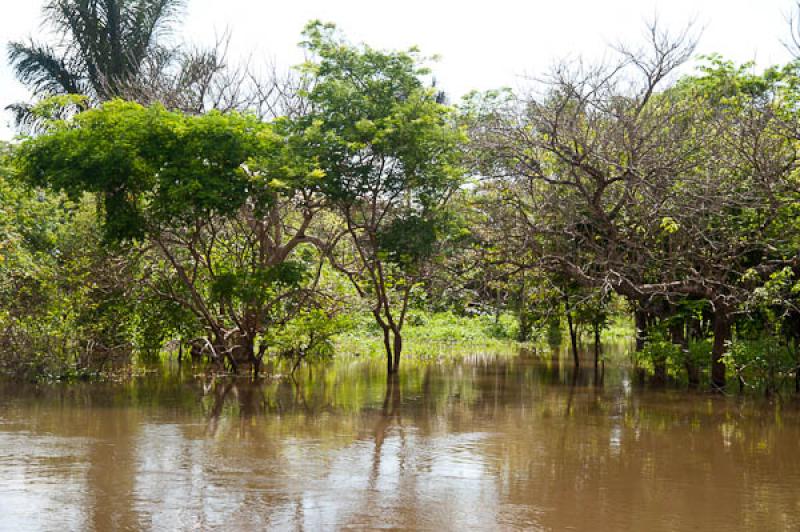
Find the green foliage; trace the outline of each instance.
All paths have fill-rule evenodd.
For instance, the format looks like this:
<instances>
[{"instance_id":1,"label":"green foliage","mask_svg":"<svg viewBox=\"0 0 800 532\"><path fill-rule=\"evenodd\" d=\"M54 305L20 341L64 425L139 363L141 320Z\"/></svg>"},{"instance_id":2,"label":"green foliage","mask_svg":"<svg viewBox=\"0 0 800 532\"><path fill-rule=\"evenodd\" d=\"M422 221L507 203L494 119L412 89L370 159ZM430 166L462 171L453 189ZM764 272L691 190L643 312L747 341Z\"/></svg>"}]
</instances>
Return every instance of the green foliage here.
<instances>
[{"instance_id":1,"label":"green foliage","mask_svg":"<svg viewBox=\"0 0 800 532\"><path fill-rule=\"evenodd\" d=\"M316 161L325 176L319 187L341 218L352 249L344 261L333 256L334 266L347 276L363 299L372 301L373 315L385 335L395 338L385 343L390 372L398 370L404 318L414 292L425 273L425 263L431 261L437 249L437 226L441 223L438 211L461 182L461 146L466 136L457 125L452 108L442 104L436 91L426 86L423 78L429 73L416 49L403 52L377 50L365 45L352 45L341 36L333 25L314 21L306 26L302 45L310 59L299 68L312 82L306 96L310 104L309 112L295 121L292 142L304 147L302 152Z\"/></svg>"},{"instance_id":2,"label":"green foliage","mask_svg":"<svg viewBox=\"0 0 800 532\"><path fill-rule=\"evenodd\" d=\"M324 183L325 191L338 201L350 203L377 190L390 199L409 192L413 201L423 208L435 204L460 178L459 147L464 135L453 125L451 109L437 102L435 91L423 85L422 77L428 73L416 51L390 52L349 45L332 25L313 21L305 29L302 45L313 58L300 68L315 81L307 97L313 105L312 111L297 124L308 147L317 157L327 177Z\"/></svg>"},{"instance_id":3,"label":"green foliage","mask_svg":"<svg viewBox=\"0 0 800 532\"><path fill-rule=\"evenodd\" d=\"M560 346L563 340L562 324L560 320L556 318L552 318L547 321L546 334L546 339L547 343L551 348Z\"/></svg>"},{"instance_id":4,"label":"green foliage","mask_svg":"<svg viewBox=\"0 0 800 532\"><path fill-rule=\"evenodd\" d=\"M377 234L379 252L385 254L390 261L410 269L432 254L437 238L435 221L415 215L411 215L404 218L393 219L386 227L380 229Z\"/></svg>"},{"instance_id":5,"label":"green foliage","mask_svg":"<svg viewBox=\"0 0 800 532\"><path fill-rule=\"evenodd\" d=\"M450 312L427 312L423 310L415 310L410 313L404 338L407 343L406 356L416 358L449 357L469 353L508 351L517 346L516 339L518 334L516 318L511 314L503 313L497 322L493 316L486 315L468 316L460 316ZM352 315L352 329L336 336L337 353L344 355L375 356L382 352L382 347L379 330L368 314Z\"/></svg>"},{"instance_id":6,"label":"green foliage","mask_svg":"<svg viewBox=\"0 0 800 532\"><path fill-rule=\"evenodd\" d=\"M134 103L113 101L99 108L82 113L67 121L54 124L47 134L30 139L21 146L17 160L21 173L33 183L65 190L74 198L85 192L98 193L103 203L104 227L107 235L115 240L137 240L167 224L188 223L195 219L214 215L231 216L253 195L264 205L273 200L270 188L275 180L291 184L299 172L284 165L283 144L269 126L250 116L214 112L199 116L184 115L167 111L158 106L146 108Z\"/></svg>"},{"instance_id":7,"label":"green foliage","mask_svg":"<svg viewBox=\"0 0 800 532\"><path fill-rule=\"evenodd\" d=\"M790 104L795 101L800 87L800 77L798 77L800 62L793 61L783 66L772 66L759 73L755 70L753 62L737 64L717 54L700 57L702 61L698 75L685 77L678 84L678 90L688 90L696 96L709 100L713 103L733 108L745 104L746 100L760 100L769 101L778 96L783 100L782 104Z\"/></svg>"},{"instance_id":8,"label":"green foliage","mask_svg":"<svg viewBox=\"0 0 800 532\"><path fill-rule=\"evenodd\" d=\"M402 325L408 324L407 345L413 355L437 357L458 343L481 349L541 338L560 345L564 314L577 332L624 336L630 330L628 299L655 321L637 363L692 374L711 363L710 309L734 321L736 334L725 361L747 385L775 390L796 369L800 326L797 254L800 239L796 128L800 62L758 72L712 55L695 74L666 89L621 92L615 78L557 82L544 98L522 105L509 90L469 95L456 113L434 89L426 59L417 50L387 51L350 43L331 25L313 21L304 29L302 46L309 60L301 65L303 112L266 121L243 112L188 114L111 99L88 79L90 63L108 68L106 41L66 51L85 62L65 65L51 50L14 45L12 59L22 79L39 92L59 94L27 110L43 122L42 134L0 153L0 371L22 375L80 375L138 356L154 360L167 341L203 338L212 348L254 359L258 351L299 361L329 358L337 347L360 352L383 349L384 334L400 350ZM467 156L474 173L493 177L463 183ZM126 27L117 41L137 43L137 28ZM150 26L157 27L162 14L141 12ZM88 17L97 31L108 29L102 19ZM465 153L467 127L476 140ZM80 87L94 88L89 97L75 95ZM133 55L141 60L148 52L140 46Z\"/></svg>"},{"instance_id":9,"label":"green foliage","mask_svg":"<svg viewBox=\"0 0 800 532\"><path fill-rule=\"evenodd\" d=\"M119 264L118 258L102 249L96 215L96 205L91 197L84 196L72 201L62 195L29 188L15 179L12 162L4 152L0 185L0 373L27 379L88 375L129 360L132 348L130 344L132 303L124 287L130 265Z\"/></svg>"},{"instance_id":10,"label":"green foliage","mask_svg":"<svg viewBox=\"0 0 800 532\"><path fill-rule=\"evenodd\" d=\"M800 349L794 340L786 340L775 334L765 333L761 334L735 338L724 358L727 366L733 369L743 386L752 389L762 389L769 395L780 390L784 382L798 370Z\"/></svg>"},{"instance_id":11,"label":"green foliage","mask_svg":"<svg viewBox=\"0 0 800 532\"><path fill-rule=\"evenodd\" d=\"M151 314L129 321L137 325L136 344L145 358L154 358L160 345L174 334L186 339L186 335L213 336L217 353L227 353L231 365L239 364L230 353L251 364L254 360L253 342L257 334L297 311L296 299L308 277L310 262L319 258L299 249L305 238L304 229L295 230L293 221L308 225L314 212L302 209L323 175L311 158L298 157L290 141L275 132L286 126L279 120L275 127L252 116L212 112L198 117L116 100L63 121L52 123L45 134L26 140L19 149L15 161L27 182L66 191L71 199L90 193L98 202L106 242L97 244L145 253L142 298L159 300L140 304L141 311ZM187 326L176 323L183 318Z\"/></svg>"},{"instance_id":12,"label":"green foliage","mask_svg":"<svg viewBox=\"0 0 800 532\"><path fill-rule=\"evenodd\" d=\"M223 265L223 269L211 282L210 291L213 298L217 300L235 304L264 305L270 298L274 297L276 290L299 287L308 277L307 265L299 261L288 261L269 267L260 267L243 271L234 271L230 269L230 265Z\"/></svg>"},{"instance_id":13,"label":"green foliage","mask_svg":"<svg viewBox=\"0 0 800 532\"><path fill-rule=\"evenodd\" d=\"M712 354L712 340L708 338L703 338L701 339L689 339L687 351L683 353L684 358L682 363L686 364L687 362L695 367L700 368L708 367L710 363Z\"/></svg>"},{"instance_id":14,"label":"green foliage","mask_svg":"<svg viewBox=\"0 0 800 532\"><path fill-rule=\"evenodd\" d=\"M196 316L188 309L171 300L157 297L143 289L136 305L128 318L131 322L133 332L132 341L140 362L152 363L159 361L165 341L176 337L182 341L202 336L202 326Z\"/></svg>"},{"instance_id":15,"label":"green foliage","mask_svg":"<svg viewBox=\"0 0 800 532\"><path fill-rule=\"evenodd\" d=\"M683 354L680 346L672 343L667 337L664 331L657 328L652 330L648 331L648 336L644 348L638 352L634 352L633 356L639 366L655 366L660 364L676 369L682 367L683 358Z\"/></svg>"},{"instance_id":16,"label":"green foliage","mask_svg":"<svg viewBox=\"0 0 800 532\"><path fill-rule=\"evenodd\" d=\"M270 346L270 352L274 355L292 360L294 371L302 361L314 362L333 358L335 350L334 336L344 333L354 326L348 316L327 312L321 309L303 310L281 327L272 329L262 340Z\"/></svg>"}]
</instances>

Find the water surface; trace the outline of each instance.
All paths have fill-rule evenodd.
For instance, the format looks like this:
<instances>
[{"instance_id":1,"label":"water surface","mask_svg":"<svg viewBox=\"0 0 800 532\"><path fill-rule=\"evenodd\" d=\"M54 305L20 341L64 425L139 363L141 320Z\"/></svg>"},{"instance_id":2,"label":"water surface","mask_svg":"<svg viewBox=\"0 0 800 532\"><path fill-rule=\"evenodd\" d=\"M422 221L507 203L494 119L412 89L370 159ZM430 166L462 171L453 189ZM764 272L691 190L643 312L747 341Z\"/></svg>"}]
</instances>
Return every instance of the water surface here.
<instances>
[{"instance_id":1,"label":"water surface","mask_svg":"<svg viewBox=\"0 0 800 532\"><path fill-rule=\"evenodd\" d=\"M561 362L528 356L477 357L439 364L406 365L399 380L386 381L381 361L344 360L303 373L297 381L211 382L184 374L141 378L130 383L45 386L0 385L0 530L310 530L383 528L433 530L797 530L800 526L800 412L793 399L779 406L759 400L641 387L622 370L607 370L602 379L590 370L575 376Z\"/></svg>"}]
</instances>

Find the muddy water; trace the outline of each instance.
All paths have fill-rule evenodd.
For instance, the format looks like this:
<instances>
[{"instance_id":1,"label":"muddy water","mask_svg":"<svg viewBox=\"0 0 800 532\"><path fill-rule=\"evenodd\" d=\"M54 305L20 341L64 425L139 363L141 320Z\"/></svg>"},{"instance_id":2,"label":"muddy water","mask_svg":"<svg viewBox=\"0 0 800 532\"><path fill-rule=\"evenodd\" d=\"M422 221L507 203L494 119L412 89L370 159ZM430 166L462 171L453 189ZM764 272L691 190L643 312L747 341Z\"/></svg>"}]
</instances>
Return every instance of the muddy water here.
<instances>
[{"instance_id":1,"label":"muddy water","mask_svg":"<svg viewBox=\"0 0 800 532\"><path fill-rule=\"evenodd\" d=\"M205 382L187 375L145 378L128 384L31 387L0 385L0 530L312 530L381 528L435 530L800 530L800 410L792 400L778 407L754 399L722 398L673 390L654 390L635 384L624 371L607 370L601 381L591 371L574 377L562 364L525 357L481 357L439 365L407 366L399 380L387 382L381 362L341 361L302 375L296 383Z\"/></svg>"}]
</instances>

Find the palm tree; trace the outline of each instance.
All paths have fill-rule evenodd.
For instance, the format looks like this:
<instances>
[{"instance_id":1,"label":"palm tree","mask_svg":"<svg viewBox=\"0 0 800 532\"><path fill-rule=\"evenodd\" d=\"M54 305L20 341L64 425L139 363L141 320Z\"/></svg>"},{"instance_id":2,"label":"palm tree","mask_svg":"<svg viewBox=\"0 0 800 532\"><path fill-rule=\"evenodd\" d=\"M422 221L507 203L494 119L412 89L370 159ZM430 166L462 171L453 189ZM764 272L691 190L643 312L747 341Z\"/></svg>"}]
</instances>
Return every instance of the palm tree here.
<instances>
[{"instance_id":1,"label":"palm tree","mask_svg":"<svg viewBox=\"0 0 800 532\"><path fill-rule=\"evenodd\" d=\"M175 51L160 44L159 40L168 34L186 0L50 0L44 8L46 22L63 38L55 44L40 43L32 39L28 42L11 42L8 46L8 57L18 79L31 89L36 98L54 95L79 94L87 96L91 103L98 103L122 95L142 73L146 64L163 64L163 57L172 57ZM16 114L18 125L31 120L30 104L15 104L8 107Z\"/></svg>"}]
</instances>

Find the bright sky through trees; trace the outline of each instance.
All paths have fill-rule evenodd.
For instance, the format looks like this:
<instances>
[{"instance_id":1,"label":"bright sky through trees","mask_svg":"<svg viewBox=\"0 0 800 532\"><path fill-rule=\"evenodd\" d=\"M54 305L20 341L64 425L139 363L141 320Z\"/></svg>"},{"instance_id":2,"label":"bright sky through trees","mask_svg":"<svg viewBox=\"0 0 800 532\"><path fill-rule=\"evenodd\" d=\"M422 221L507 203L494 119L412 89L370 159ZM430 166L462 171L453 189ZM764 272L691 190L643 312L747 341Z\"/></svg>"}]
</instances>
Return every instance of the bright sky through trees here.
<instances>
[{"instance_id":1,"label":"bright sky through trees","mask_svg":"<svg viewBox=\"0 0 800 532\"><path fill-rule=\"evenodd\" d=\"M401 2L354 0L295 0L291 2L267 2L263 0L189 0L180 36L198 44L209 44L226 31L231 32L231 57L240 61L250 57L255 63L271 61L284 68L299 62L303 54L296 46L305 23L314 18L335 22L353 41L364 41L378 47L401 48L417 44L425 54L441 56L435 70L440 86L455 98L469 90L519 85L521 76L540 74L558 59L583 55L597 59L610 45L620 41L637 42L646 22L657 14L664 26L678 30L694 19L696 30L703 29L698 53L716 52L738 62L754 60L761 66L787 60L788 55L780 40L789 38L788 17L795 3L789 0L534 0L452 1L408 0ZM40 34L42 0L0 0L0 37L3 42ZM5 60L0 61L0 107L28 99L27 91L14 78ZM0 120L0 139L12 138L11 114L3 110Z\"/></svg>"}]
</instances>

